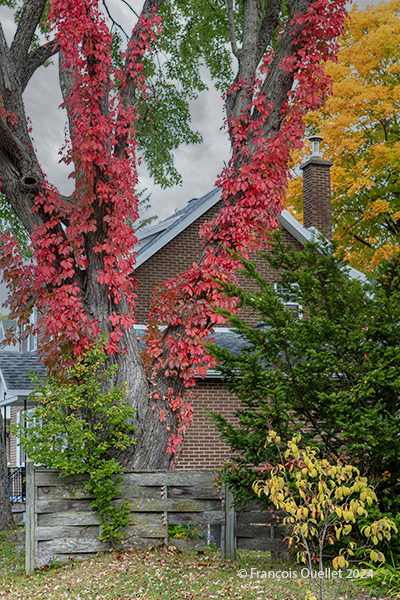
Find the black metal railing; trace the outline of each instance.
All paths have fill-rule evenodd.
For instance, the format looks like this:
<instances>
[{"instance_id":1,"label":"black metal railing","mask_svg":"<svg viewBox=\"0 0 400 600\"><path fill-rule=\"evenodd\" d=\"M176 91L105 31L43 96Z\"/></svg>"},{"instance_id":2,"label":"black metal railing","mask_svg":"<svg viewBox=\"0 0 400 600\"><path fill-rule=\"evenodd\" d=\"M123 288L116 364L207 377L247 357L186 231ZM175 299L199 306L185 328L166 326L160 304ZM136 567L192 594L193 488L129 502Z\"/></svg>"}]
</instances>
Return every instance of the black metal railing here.
<instances>
[{"instance_id":1,"label":"black metal railing","mask_svg":"<svg viewBox=\"0 0 400 600\"><path fill-rule=\"evenodd\" d=\"M20 502L24 503L25 501L26 486L25 479L26 475L25 471L25 467L20 467L12 469L10 467L8 471L9 489L11 504L14 504Z\"/></svg>"}]
</instances>

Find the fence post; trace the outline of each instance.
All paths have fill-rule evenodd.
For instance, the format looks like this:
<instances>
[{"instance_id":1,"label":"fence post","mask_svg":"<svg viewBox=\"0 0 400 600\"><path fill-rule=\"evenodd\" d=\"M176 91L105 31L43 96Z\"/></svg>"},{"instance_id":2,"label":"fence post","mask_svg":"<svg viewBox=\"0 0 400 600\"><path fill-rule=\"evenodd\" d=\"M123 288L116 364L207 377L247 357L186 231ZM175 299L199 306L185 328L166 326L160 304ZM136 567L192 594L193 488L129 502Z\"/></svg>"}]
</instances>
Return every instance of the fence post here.
<instances>
[{"instance_id":1,"label":"fence post","mask_svg":"<svg viewBox=\"0 0 400 600\"><path fill-rule=\"evenodd\" d=\"M26 504L25 508L26 512L25 547L25 570L28 575L34 572L35 559L34 552L35 523L34 518L35 502L34 491L35 493L34 468L34 461L30 459L26 459Z\"/></svg>"},{"instance_id":2,"label":"fence post","mask_svg":"<svg viewBox=\"0 0 400 600\"><path fill-rule=\"evenodd\" d=\"M225 502L225 559L230 560L236 560L236 549L235 526L235 510L233 506L233 502L234 498L232 493L226 485Z\"/></svg>"}]
</instances>

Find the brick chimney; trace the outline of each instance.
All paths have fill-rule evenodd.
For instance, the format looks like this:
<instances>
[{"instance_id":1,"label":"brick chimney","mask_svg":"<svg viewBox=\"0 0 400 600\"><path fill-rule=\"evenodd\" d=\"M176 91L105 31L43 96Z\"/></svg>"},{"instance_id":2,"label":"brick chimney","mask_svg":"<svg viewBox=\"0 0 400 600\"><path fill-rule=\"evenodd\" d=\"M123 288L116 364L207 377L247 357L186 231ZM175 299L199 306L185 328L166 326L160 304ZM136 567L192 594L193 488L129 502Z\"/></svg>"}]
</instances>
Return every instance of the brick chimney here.
<instances>
[{"instance_id":1,"label":"brick chimney","mask_svg":"<svg viewBox=\"0 0 400 600\"><path fill-rule=\"evenodd\" d=\"M322 155L319 149L319 144L322 139L320 136L313 136L308 139L312 142L313 149L311 157L299 168L303 171L303 223L306 228L313 226L326 236L329 240L332 238L331 196L330 168L334 163L322 159Z\"/></svg>"}]
</instances>

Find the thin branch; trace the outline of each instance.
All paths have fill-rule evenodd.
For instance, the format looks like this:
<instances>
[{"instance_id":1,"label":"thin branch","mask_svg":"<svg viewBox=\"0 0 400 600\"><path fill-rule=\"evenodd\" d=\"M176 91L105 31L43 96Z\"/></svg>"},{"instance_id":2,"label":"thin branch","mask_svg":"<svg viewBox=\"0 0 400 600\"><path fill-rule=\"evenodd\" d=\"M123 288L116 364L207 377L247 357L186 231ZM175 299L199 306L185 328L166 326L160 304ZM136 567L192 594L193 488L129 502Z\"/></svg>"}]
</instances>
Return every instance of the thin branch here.
<instances>
[{"instance_id":1,"label":"thin branch","mask_svg":"<svg viewBox=\"0 0 400 600\"><path fill-rule=\"evenodd\" d=\"M371 244L364 240L362 238L357 235L353 233L354 234L352 234L355 239L361 243L372 249L374 247Z\"/></svg>"},{"instance_id":2,"label":"thin branch","mask_svg":"<svg viewBox=\"0 0 400 600\"><path fill-rule=\"evenodd\" d=\"M233 7L233 1L235 0L228 0L228 13L229 29L231 45L234 56L238 58L239 50L238 50L236 37L234 20Z\"/></svg>"},{"instance_id":3,"label":"thin branch","mask_svg":"<svg viewBox=\"0 0 400 600\"><path fill-rule=\"evenodd\" d=\"M26 61L21 68L19 72L19 78L21 86L21 90L24 91L30 79L36 70L59 51L59 46L57 41L52 41L29 53Z\"/></svg>"},{"instance_id":4,"label":"thin branch","mask_svg":"<svg viewBox=\"0 0 400 600\"><path fill-rule=\"evenodd\" d=\"M128 40L129 38L129 36L125 31L121 25L117 22L115 20L111 15L111 14L105 1L106 0L103 0L103 5L105 9L108 16L114 25L120 29L126 37Z\"/></svg>"},{"instance_id":5,"label":"thin branch","mask_svg":"<svg viewBox=\"0 0 400 600\"><path fill-rule=\"evenodd\" d=\"M139 17L138 13L131 7L131 5L125 0L121 0L135 15L138 19Z\"/></svg>"},{"instance_id":6,"label":"thin branch","mask_svg":"<svg viewBox=\"0 0 400 600\"><path fill-rule=\"evenodd\" d=\"M126 85L121 91L121 98L124 108L134 105L137 83L136 79L132 77L128 69L128 66L132 59L132 52L129 48L127 54L125 61ZM151 17L154 13L154 8L157 12L164 0L145 0L141 15L146 19ZM122 157L125 151L127 138L123 135L118 141L115 151L115 156ZM130 39L136 41L140 39L140 36L143 30L143 26L139 18L139 21L134 28ZM142 59L142 57L134 56L133 63L138 64Z\"/></svg>"}]
</instances>

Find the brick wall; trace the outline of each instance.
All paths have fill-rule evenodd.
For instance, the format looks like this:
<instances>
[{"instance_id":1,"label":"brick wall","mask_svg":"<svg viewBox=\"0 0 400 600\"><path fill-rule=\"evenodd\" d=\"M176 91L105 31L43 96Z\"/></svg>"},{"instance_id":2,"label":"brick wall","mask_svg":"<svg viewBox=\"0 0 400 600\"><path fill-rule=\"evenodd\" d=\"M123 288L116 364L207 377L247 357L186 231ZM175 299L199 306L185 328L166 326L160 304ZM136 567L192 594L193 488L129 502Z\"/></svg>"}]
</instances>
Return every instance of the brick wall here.
<instances>
[{"instance_id":1,"label":"brick wall","mask_svg":"<svg viewBox=\"0 0 400 600\"><path fill-rule=\"evenodd\" d=\"M167 279L173 278L180 273L189 269L193 263L198 261L202 250L202 244L198 233L201 225L205 222L212 219L215 213L219 211L220 202L214 207L213 207L144 263L135 270L135 276L139 283L138 295L135 314L137 323L144 323L147 321L152 293L158 285L162 283Z\"/></svg>"},{"instance_id":2,"label":"brick wall","mask_svg":"<svg viewBox=\"0 0 400 600\"><path fill-rule=\"evenodd\" d=\"M303 171L303 223L306 228L314 226L328 238L331 239L332 235L331 194L330 169L333 163L329 161L324 161L317 157L311 157L307 162L300 167Z\"/></svg>"},{"instance_id":3,"label":"brick wall","mask_svg":"<svg viewBox=\"0 0 400 600\"><path fill-rule=\"evenodd\" d=\"M135 276L139 283L135 314L137 322L141 324L146 323L148 316L153 292L158 285L184 271L190 268L193 263L198 261L202 251L202 244L198 232L201 225L206 221L211 219L220 210L220 202L201 217L140 266L135 270ZM266 279L273 282L279 279L279 271L269 268L265 261L261 261L257 264L261 273ZM303 246L284 229L284 241L292 244L294 248L300 250ZM243 276L239 276L239 283L246 289L251 289L251 282Z\"/></svg>"},{"instance_id":4,"label":"brick wall","mask_svg":"<svg viewBox=\"0 0 400 600\"><path fill-rule=\"evenodd\" d=\"M215 413L220 413L227 418L230 423L234 424L238 422L232 413L239 408L240 403L238 398L226 390L219 379L199 380L196 386L197 399L193 402L194 422L189 428L185 437L183 448L177 464L177 469L219 469L230 456L230 447L221 440L215 426L206 418L205 407Z\"/></svg>"},{"instance_id":5,"label":"brick wall","mask_svg":"<svg viewBox=\"0 0 400 600\"><path fill-rule=\"evenodd\" d=\"M239 399L227 391L219 379L198 380L195 391L199 396L193 403L194 421L186 433L183 449L176 468L183 469L216 469L222 466L225 461L229 459L230 454L229 447L219 439L219 435L213 424L206 418L202 407L207 407L213 412L220 412L232 423L236 422L233 413L239 406ZM201 241L198 235L199 226L211 218L219 209L219 203L175 238L139 267L135 273L139 283L136 315L138 323L146 323L153 290L166 279L170 278L187 269L200 257L202 249ZM279 280L279 271L270 268L265 261L258 261L258 268L264 277L272 283ZM292 244L295 249L301 250L303 246L284 229L283 235L285 242ZM242 275L239 278L239 283L246 289L251 289L251 282ZM248 310L244 308L243 315L250 324L254 324L258 319L251 318Z\"/></svg>"}]
</instances>

